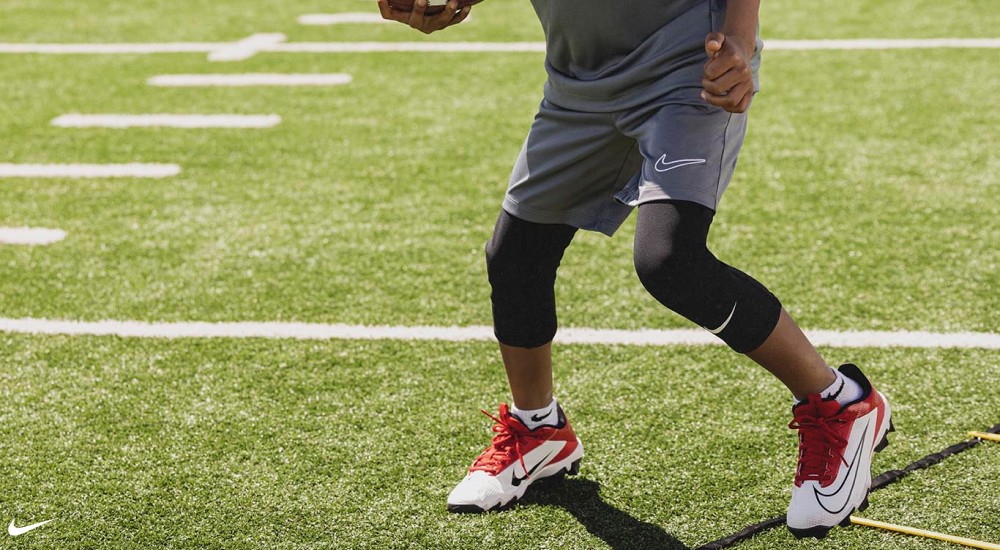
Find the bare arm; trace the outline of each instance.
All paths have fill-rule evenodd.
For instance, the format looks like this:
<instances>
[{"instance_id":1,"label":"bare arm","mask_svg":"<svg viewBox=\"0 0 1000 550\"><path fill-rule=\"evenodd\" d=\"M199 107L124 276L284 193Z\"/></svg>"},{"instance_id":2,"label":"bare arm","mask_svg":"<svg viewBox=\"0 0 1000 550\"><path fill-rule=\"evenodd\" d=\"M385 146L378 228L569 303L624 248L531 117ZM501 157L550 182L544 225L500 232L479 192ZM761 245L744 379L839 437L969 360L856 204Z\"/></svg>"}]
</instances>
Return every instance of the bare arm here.
<instances>
[{"instance_id":1,"label":"bare arm","mask_svg":"<svg viewBox=\"0 0 1000 550\"><path fill-rule=\"evenodd\" d=\"M705 48L710 60L705 64L702 97L709 103L735 113L745 112L749 107L753 92L753 83L750 63L755 48L760 0L728 0L725 20L721 32L714 32L706 35Z\"/></svg>"}]
</instances>

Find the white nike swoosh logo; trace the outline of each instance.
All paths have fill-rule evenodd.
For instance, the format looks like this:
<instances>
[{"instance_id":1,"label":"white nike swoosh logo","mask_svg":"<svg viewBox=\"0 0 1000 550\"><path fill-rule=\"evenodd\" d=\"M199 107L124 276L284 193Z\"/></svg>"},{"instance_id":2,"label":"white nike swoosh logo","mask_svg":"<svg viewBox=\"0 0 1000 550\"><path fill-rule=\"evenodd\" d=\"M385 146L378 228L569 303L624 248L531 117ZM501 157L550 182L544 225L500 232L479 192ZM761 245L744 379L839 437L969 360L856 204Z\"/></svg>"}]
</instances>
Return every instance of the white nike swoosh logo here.
<instances>
[{"instance_id":1,"label":"white nike swoosh logo","mask_svg":"<svg viewBox=\"0 0 1000 550\"><path fill-rule=\"evenodd\" d=\"M734 315L738 302L734 304L731 312L728 317L718 328L714 329L710 329L706 327L703 327L711 333L717 335L723 331L727 327Z\"/></svg>"},{"instance_id":2,"label":"white nike swoosh logo","mask_svg":"<svg viewBox=\"0 0 1000 550\"><path fill-rule=\"evenodd\" d=\"M655 162L654 169L658 172L666 172L678 168L690 165L703 164L707 163L706 159L681 159L668 162L666 160L666 154L664 154Z\"/></svg>"},{"instance_id":3,"label":"white nike swoosh logo","mask_svg":"<svg viewBox=\"0 0 1000 550\"><path fill-rule=\"evenodd\" d=\"M534 473L540 466L544 464L543 469L552 461L548 460L558 455L566 446L567 442L549 440L523 456L526 465L533 463L536 464L527 471L523 471L518 460L511 466L512 478L512 485L516 487L525 479ZM518 470L521 470L521 475L518 474Z\"/></svg>"},{"instance_id":4,"label":"white nike swoosh logo","mask_svg":"<svg viewBox=\"0 0 1000 550\"><path fill-rule=\"evenodd\" d=\"M848 467L848 471L840 485L836 490L830 493L826 493L820 492L818 488L813 488L817 501L823 509L832 514L837 514L843 511L847 507L854 489L860 470L857 466L862 452L868 437L867 433L871 423L870 419L865 426L863 436L859 443L852 461ZM849 480L851 481L850 487L844 490ZM840 498L836 498L839 494Z\"/></svg>"},{"instance_id":5,"label":"white nike swoosh logo","mask_svg":"<svg viewBox=\"0 0 1000 550\"><path fill-rule=\"evenodd\" d=\"M54 520L49 520L34 524L21 527L16 527L14 518L12 520L8 528L8 532L11 537L15 537L33 530L50 522Z\"/></svg>"}]
</instances>

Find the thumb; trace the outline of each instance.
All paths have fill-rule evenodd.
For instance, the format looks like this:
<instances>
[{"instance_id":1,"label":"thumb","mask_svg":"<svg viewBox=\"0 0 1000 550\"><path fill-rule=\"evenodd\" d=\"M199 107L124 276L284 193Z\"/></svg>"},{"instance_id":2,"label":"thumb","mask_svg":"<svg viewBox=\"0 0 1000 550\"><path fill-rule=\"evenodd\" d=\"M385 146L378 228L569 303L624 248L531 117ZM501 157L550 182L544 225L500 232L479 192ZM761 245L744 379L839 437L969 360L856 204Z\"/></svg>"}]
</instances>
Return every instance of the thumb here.
<instances>
[{"instance_id":1,"label":"thumb","mask_svg":"<svg viewBox=\"0 0 1000 550\"><path fill-rule=\"evenodd\" d=\"M710 58L714 57L716 53L720 51L725 41L725 35L720 32L712 32L707 35L705 41L705 50Z\"/></svg>"}]
</instances>

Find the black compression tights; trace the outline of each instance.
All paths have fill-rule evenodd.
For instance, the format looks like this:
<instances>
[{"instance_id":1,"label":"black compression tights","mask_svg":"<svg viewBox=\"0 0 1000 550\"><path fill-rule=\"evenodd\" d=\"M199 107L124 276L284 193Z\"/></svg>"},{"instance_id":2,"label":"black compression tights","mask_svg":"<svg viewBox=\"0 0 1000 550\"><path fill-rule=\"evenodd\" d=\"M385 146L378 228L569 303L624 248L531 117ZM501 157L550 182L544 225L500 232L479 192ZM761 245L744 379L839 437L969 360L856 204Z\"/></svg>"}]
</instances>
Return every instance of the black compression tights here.
<instances>
[{"instance_id":1,"label":"black compression tights","mask_svg":"<svg viewBox=\"0 0 1000 550\"><path fill-rule=\"evenodd\" d=\"M660 201L639 206L634 249L635 268L642 283L649 293L665 306L695 323L711 330L736 351L746 354L760 346L776 326L781 307L779 301L761 284L746 274L720 261L707 249L706 242L714 211L696 203L681 201ZM538 347L551 341L556 331L554 284L556 272L565 250L577 230L570 226L527 222L502 211L486 250L495 332L499 341L507 345L525 348Z\"/></svg>"}]
</instances>

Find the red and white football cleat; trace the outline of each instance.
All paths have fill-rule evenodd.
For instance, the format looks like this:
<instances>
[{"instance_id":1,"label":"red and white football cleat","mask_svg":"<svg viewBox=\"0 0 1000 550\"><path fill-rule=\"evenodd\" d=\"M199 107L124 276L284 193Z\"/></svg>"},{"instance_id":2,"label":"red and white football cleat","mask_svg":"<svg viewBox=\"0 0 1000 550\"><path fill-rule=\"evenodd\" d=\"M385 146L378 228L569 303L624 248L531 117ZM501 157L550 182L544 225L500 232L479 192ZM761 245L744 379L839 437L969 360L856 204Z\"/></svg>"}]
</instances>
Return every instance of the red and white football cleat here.
<instances>
[{"instance_id":1,"label":"red and white football cleat","mask_svg":"<svg viewBox=\"0 0 1000 550\"><path fill-rule=\"evenodd\" d=\"M557 408L559 422L556 427L542 426L530 431L516 416L511 414L506 403L501 403L498 417L482 411L496 422L491 429L496 433L490 446L475 460L466 476L451 492L447 500L447 509L452 512L469 513L478 513L506 507L520 499L531 484L540 479L567 474L577 474L584 448L567 421L561 407Z\"/></svg>"},{"instance_id":2,"label":"red and white football cleat","mask_svg":"<svg viewBox=\"0 0 1000 550\"><path fill-rule=\"evenodd\" d=\"M861 398L843 407L834 399L821 399L818 394L810 395L806 401L793 407L794 420L788 426L799 431L799 457L786 524L796 538L810 537L823 538L835 525L847 526L850 522L849 516L856 510L864 510L868 504L868 495L872 480L871 466L873 453L880 451L888 445L887 432L893 431L890 408L886 397L875 390L857 366L847 363L837 370L861 385L863 392Z\"/></svg>"}]
</instances>

